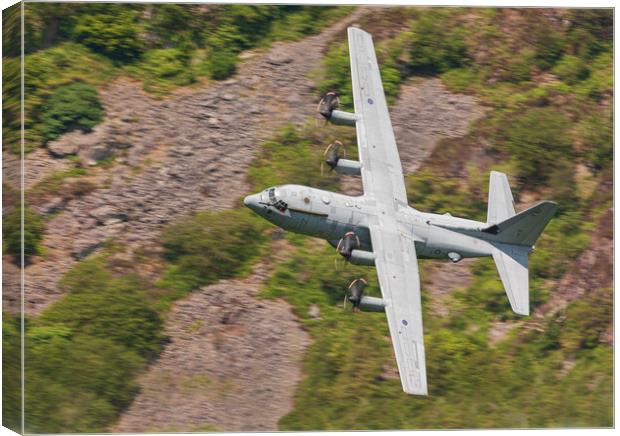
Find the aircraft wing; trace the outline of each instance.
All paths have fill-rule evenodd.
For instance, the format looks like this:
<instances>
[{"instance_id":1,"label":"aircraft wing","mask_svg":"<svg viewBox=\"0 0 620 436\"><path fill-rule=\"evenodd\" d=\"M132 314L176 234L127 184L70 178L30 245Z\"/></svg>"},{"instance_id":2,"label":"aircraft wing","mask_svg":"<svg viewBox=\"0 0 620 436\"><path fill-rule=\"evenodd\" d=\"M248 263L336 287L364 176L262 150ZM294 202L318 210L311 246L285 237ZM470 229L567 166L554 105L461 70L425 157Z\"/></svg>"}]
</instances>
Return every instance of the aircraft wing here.
<instances>
[{"instance_id":1,"label":"aircraft wing","mask_svg":"<svg viewBox=\"0 0 620 436\"><path fill-rule=\"evenodd\" d=\"M395 205L408 206L401 163L395 140L371 35L358 28L350 27L348 31L350 59L355 113L358 118L356 124L359 159L362 165L361 172L365 195L384 200Z\"/></svg>"},{"instance_id":2,"label":"aircraft wing","mask_svg":"<svg viewBox=\"0 0 620 436\"><path fill-rule=\"evenodd\" d=\"M369 227L377 271L393 346L404 391L410 394L427 395L427 388L419 274L413 238L408 239L400 232L397 217L397 210L408 205L402 168L389 114L371 35L357 28L349 27L348 34L357 136L361 172L365 196L376 204L377 213Z\"/></svg>"},{"instance_id":3,"label":"aircraft wing","mask_svg":"<svg viewBox=\"0 0 620 436\"><path fill-rule=\"evenodd\" d=\"M378 277L383 299L391 337L403 388L406 393L417 395L427 395L427 387L421 304L420 284L417 260L414 243L399 232L394 218L390 216L380 216L378 224L370 226L370 232Z\"/></svg>"}]
</instances>

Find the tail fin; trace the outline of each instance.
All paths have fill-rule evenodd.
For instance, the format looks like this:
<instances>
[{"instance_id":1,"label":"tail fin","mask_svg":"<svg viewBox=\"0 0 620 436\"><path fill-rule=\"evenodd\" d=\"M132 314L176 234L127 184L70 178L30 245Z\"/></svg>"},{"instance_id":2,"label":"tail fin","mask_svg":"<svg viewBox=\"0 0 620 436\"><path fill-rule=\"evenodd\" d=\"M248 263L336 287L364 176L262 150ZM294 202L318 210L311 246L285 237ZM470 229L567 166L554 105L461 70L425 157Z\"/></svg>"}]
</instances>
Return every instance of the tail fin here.
<instances>
[{"instance_id":1,"label":"tail fin","mask_svg":"<svg viewBox=\"0 0 620 436\"><path fill-rule=\"evenodd\" d=\"M488 206L487 223L492 224L496 224L509 218L515 215L514 203L513 198L506 175L492 170L490 174L489 191Z\"/></svg>"},{"instance_id":2,"label":"tail fin","mask_svg":"<svg viewBox=\"0 0 620 436\"><path fill-rule=\"evenodd\" d=\"M531 248L520 246L512 246L504 244L494 244L493 253L493 258L495 262L503 285L513 311L518 314L525 315L529 315L529 288L528 265L528 254Z\"/></svg>"},{"instance_id":3,"label":"tail fin","mask_svg":"<svg viewBox=\"0 0 620 436\"><path fill-rule=\"evenodd\" d=\"M528 254L538 238L558 208L555 202L545 201L515 215L514 203L506 175L492 170L490 180L487 223L490 225L481 231L491 234L489 238L493 245L492 255L497 267L499 274L513 311L522 315L529 315L529 289L528 266Z\"/></svg>"}]
</instances>

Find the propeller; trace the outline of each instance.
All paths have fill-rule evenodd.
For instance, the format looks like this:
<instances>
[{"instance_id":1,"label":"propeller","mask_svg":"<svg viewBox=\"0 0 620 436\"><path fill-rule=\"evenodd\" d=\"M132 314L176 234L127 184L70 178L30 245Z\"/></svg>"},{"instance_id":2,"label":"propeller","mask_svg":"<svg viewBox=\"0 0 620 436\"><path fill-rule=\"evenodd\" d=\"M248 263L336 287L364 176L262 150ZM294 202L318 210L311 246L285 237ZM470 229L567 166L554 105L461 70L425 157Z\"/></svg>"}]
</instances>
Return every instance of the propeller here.
<instances>
[{"instance_id":1,"label":"propeller","mask_svg":"<svg viewBox=\"0 0 620 436\"><path fill-rule=\"evenodd\" d=\"M348 260L351 256L353 250L361 247L359 238L353 231L349 231L339 241L336 248L336 252L341 255L344 259L344 266L346 266ZM338 257L336 257L334 261L335 263L335 269L338 270Z\"/></svg>"},{"instance_id":2,"label":"propeller","mask_svg":"<svg viewBox=\"0 0 620 436\"><path fill-rule=\"evenodd\" d=\"M317 113L325 119L324 124L325 126L331 117L332 111L340 107L340 101L338 95L335 91L331 91L324 94L317 106ZM318 117L316 120L317 128L318 126Z\"/></svg>"},{"instance_id":3,"label":"propeller","mask_svg":"<svg viewBox=\"0 0 620 436\"><path fill-rule=\"evenodd\" d=\"M361 244L358 236L352 231L345 234L340 240L338 244L336 249L338 253L346 259L350 259L353 249L360 248Z\"/></svg>"},{"instance_id":4,"label":"propeller","mask_svg":"<svg viewBox=\"0 0 620 436\"><path fill-rule=\"evenodd\" d=\"M336 140L329 144L326 148L324 152L325 159L321 164L321 176L324 172L324 164L327 164L330 168L330 170L334 170L337 165L340 158L346 157L346 150L341 141Z\"/></svg>"},{"instance_id":5,"label":"propeller","mask_svg":"<svg viewBox=\"0 0 620 436\"><path fill-rule=\"evenodd\" d=\"M346 311L346 302L349 301L352 305L353 310L358 309L362 298L363 290L367 284L366 280L362 278L358 278L352 282L349 286L344 298L343 307Z\"/></svg>"}]
</instances>

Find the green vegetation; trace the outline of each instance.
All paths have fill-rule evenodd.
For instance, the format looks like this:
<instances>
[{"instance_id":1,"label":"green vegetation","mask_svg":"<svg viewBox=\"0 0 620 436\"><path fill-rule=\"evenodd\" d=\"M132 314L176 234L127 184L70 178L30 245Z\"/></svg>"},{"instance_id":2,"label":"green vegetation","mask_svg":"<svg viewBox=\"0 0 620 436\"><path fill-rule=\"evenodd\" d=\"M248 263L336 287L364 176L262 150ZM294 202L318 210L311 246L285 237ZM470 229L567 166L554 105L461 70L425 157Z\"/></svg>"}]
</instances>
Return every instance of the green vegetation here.
<instances>
[{"instance_id":1,"label":"green vegetation","mask_svg":"<svg viewBox=\"0 0 620 436\"><path fill-rule=\"evenodd\" d=\"M266 239L263 233L266 223L256 217L250 215L250 211L241 209L218 212L203 212L177 221L169 226L163 231L161 240L164 250L164 257L170 264L158 286L174 291L165 300L173 300L198 287L212 283L220 279L233 277L238 274L254 259L261 253L261 245Z\"/></svg>"},{"instance_id":2,"label":"green vegetation","mask_svg":"<svg viewBox=\"0 0 620 436\"><path fill-rule=\"evenodd\" d=\"M84 109L88 127L94 126L101 116L92 115L99 111L95 108L85 107L76 96L86 95L90 102L98 106L97 99L92 90L88 90L86 84L96 86L105 83L111 76L113 72L112 64L106 59L75 43L65 43L25 56L25 100L24 104L25 116L25 151L29 152L46 141L48 134L52 133L56 127L48 125L53 120L44 112L48 109L56 111L53 117L59 118L68 117L66 128L71 128L72 117L79 119ZM3 130L4 147L14 153L19 153L20 125L20 84L19 77L20 67L19 58L3 59L3 76L4 80L3 95L5 101L3 105L3 115L5 119ZM66 87L65 91L60 91L51 107L48 100L58 90ZM66 116L62 111L66 109L70 110ZM75 81L82 82L79 86ZM47 122L42 121L47 116Z\"/></svg>"},{"instance_id":3,"label":"green vegetation","mask_svg":"<svg viewBox=\"0 0 620 436\"><path fill-rule=\"evenodd\" d=\"M11 211L3 216L3 252L13 255L16 263L20 265L21 247L21 208L19 204ZM35 212L25 206L24 211L24 255L26 263L30 257L41 253L39 244L43 237L44 227L43 219Z\"/></svg>"},{"instance_id":4,"label":"green vegetation","mask_svg":"<svg viewBox=\"0 0 620 436\"><path fill-rule=\"evenodd\" d=\"M127 406L137 391L137 386L133 380L151 358L155 357L161 349L164 339L161 333L163 322L149 296L149 284L136 276L113 277L105 254L79 263L62 279L60 287L67 295L28 323L26 333L26 430L33 432L93 432L105 430L121 410Z\"/></svg>"},{"instance_id":5,"label":"green vegetation","mask_svg":"<svg viewBox=\"0 0 620 436\"><path fill-rule=\"evenodd\" d=\"M78 13L75 19L75 24L70 33L74 39L97 52L101 53L116 61L131 61L139 55L145 46L140 36L141 28L139 16L142 8L136 5L110 4L92 4L82 13Z\"/></svg>"},{"instance_id":6,"label":"green vegetation","mask_svg":"<svg viewBox=\"0 0 620 436\"><path fill-rule=\"evenodd\" d=\"M144 89L147 91L157 95L162 95L179 86L185 86L193 83L196 79L196 75L192 68L188 65L189 59L188 53L176 48L164 48L160 49L153 49L144 54L143 59L128 67L127 71L142 79L144 84Z\"/></svg>"},{"instance_id":7,"label":"green vegetation","mask_svg":"<svg viewBox=\"0 0 620 436\"><path fill-rule=\"evenodd\" d=\"M515 165L519 176L536 183L544 182L548 176L552 164L570 155L571 151L571 141L568 135L569 123L565 116L553 108L548 107L544 108L531 108L513 118L511 123L499 135L504 135L503 142L507 150L515 161Z\"/></svg>"},{"instance_id":8,"label":"green vegetation","mask_svg":"<svg viewBox=\"0 0 620 436\"><path fill-rule=\"evenodd\" d=\"M437 8L415 14L408 37L411 49L410 54L410 68L417 73L433 74L442 73L469 63L467 56L467 47L465 39L465 30L463 26L455 25L446 26L445 23L460 13L458 9L445 8Z\"/></svg>"},{"instance_id":9,"label":"green vegetation","mask_svg":"<svg viewBox=\"0 0 620 436\"><path fill-rule=\"evenodd\" d=\"M592 115L582 120L577 127L578 131L578 135L582 141L582 149L585 159L589 166L595 170L601 170L609 167L613 161L613 127L612 112L610 109Z\"/></svg>"},{"instance_id":10,"label":"green vegetation","mask_svg":"<svg viewBox=\"0 0 620 436\"><path fill-rule=\"evenodd\" d=\"M16 432L21 432L21 362L20 317L3 312L2 317L2 421L2 425Z\"/></svg>"},{"instance_id":11,"label":"green vegetation","mask_svg":"<svg viewBox=\"0 0 620 436\"><path fill-rule=\"evenodd\" d=\"M248 171L248 177L255 191L281 184L297 184L311 186L319 189L336 190L339 179L337 175L325 169L324 174L320 173L321 163L324 159L323 152L329 141L329 137L310 125L298 130L293 125L288 125L277 134L274 139L261 143L261 151ZM353 139L348 140L352 132L348 130L338 137L345 143L353 143ZM346 149L348 153L354 152L354 146L350 146Z\"/></svg>"},{"instance_id":12,"label":"green vegetation","mask_svg":"<svg viewBox=\"0 0 620 436\"><path fill-rule=\"evenodd\" d=\"M71 130L78 129L88 132L97 124L101 121L103 114L102 108L98 98L97 90L93 86L80 82L74 83L56 88L43 107L42 112L41 121L43 125L43 134L46 141L55 139L63 133Z\"/></svg>"}]
</instances>

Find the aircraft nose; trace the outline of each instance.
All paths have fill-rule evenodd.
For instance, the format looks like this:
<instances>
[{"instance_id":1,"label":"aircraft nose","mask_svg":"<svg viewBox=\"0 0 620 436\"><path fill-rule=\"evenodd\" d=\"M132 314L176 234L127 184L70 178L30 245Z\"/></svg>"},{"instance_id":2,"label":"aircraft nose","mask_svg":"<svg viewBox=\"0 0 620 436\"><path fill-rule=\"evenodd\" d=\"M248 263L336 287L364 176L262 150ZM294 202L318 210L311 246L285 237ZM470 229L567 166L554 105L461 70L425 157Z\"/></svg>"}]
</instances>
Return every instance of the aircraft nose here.
<instances>
[{"instance_id":1,"label":"aircraft nose","mask_svg":"<svg viewBox=\"0 0 620 436\"><path fill-rule=\"evenodd\" d=\"M259 201L258 194L252 194L254 195L249 195L244 198L243 202L245 206L253 210L254 211L258 211L259 207Z\"/></svg>"}]
</instances>

